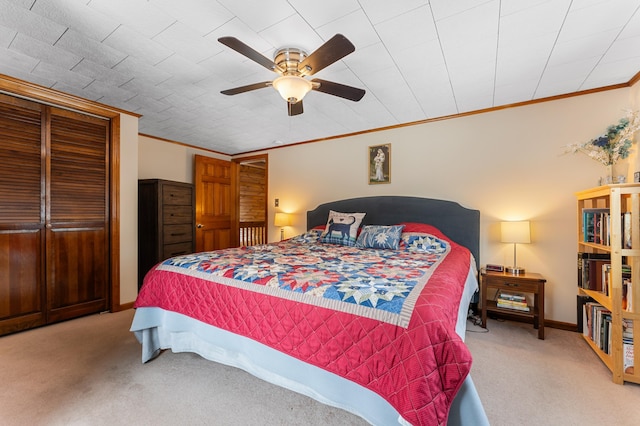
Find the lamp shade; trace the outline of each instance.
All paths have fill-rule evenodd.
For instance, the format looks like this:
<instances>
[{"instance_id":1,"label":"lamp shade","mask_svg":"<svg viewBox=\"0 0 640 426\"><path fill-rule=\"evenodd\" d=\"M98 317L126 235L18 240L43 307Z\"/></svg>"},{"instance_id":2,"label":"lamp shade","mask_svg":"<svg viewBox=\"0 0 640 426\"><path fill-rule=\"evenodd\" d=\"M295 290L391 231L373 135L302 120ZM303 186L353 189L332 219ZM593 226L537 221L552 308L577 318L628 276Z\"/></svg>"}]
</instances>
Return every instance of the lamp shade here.
<instances>
[{"instance_id":1,"label":"lamp shade","mask_svg":"<svg viewBox=\"0 0 640 426\"><path fill-rule=\"evenodd\" d=\"M278 212L280 213L275 213L274 224L274 226L280 227L291 226L291 215L286 213L284 213Z\"/></svg>"},{"instance_id":2,"label":"lamp shade","mask_svg":"<svg viewBox=\"0 0 640 426\"><path fill-rule=\"evenodd\" d=\"M506 243L531 243L530 230L530 221L514 221L512 222L501 222L501 242Z\"/></svg>"},{"instance_id":3,"label":"lamp shade","mask_svg":"<svg viewBox=\"0 0 640 426\"><path fill-rule=\"evenodd\" d=\"M312 83L302 77L288 75L290 76L282 76L274 80L272 84L274 88L278 91L283 99L292 103L296 103L302 99L313 87Z\"/></svg>"}]
</instances>

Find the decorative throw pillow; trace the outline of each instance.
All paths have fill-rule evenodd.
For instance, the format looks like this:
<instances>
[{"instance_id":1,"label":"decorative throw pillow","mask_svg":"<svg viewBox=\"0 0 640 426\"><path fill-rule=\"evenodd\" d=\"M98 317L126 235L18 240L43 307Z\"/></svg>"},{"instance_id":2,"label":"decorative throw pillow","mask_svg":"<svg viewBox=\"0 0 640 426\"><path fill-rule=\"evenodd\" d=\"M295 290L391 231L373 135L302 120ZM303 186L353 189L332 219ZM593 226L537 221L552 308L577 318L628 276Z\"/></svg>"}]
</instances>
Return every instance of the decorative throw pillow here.
<instances>
[{"instance_id":1,"label":"decorative throw pillow","mask_svg":"<svg viewBox=\"0 0 640 426\"><path fill-rule=\"evenodd\" d=\"M303 234L298 235L293 237L289 239L289 241L297 243L305 244L310 243L317 243L322 232L322 230L312 228L312 229Z\"/></svg>"},{"instance_id":2,"label":"decorative throw pillow","mask_svg":"<svg viewBox=\"0 0 640 426\"><path fill-rule=\"evenodd\" d=\"M320 238L321 242L326 243L339 244L349 246L355 246L358 229L366 213L343 213L330 210L326 227Z\"/></svg>"},{"instance_id":3,"label":"decorative throw pillow","mask_svg":"<svg viewBox=\"0 0 640 426\"><path fill-rule=\"evenodd\" d=\"M356 242L356 247L379 249L391 249L396 250L398 249L404 225L393 225L389 226L377 225L365 225Z\"/></svg>"},{"instance_id":4,"label":"decorative throw pillow","mask_svg":"<svg viewBox=\"0 0 640 426\"><path fill-rule=\"evenodd\" d=\"M447 243L446 241L430 234L414 232L404 232L402 235L402 239L401 246L408 251L417 252L440 253L446 251Z\"/></svg>"}]
</instances>

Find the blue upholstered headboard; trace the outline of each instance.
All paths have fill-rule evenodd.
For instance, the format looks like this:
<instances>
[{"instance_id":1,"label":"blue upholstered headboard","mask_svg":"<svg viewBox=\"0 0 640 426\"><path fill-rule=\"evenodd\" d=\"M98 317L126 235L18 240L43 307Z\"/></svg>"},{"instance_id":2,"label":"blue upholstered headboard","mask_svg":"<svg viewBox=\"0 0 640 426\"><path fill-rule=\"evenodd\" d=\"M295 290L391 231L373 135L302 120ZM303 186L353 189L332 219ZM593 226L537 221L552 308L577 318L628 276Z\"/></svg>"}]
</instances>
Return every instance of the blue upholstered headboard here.
<instances>
[{"instance_id":1,"label":"blue upholstered headboard","mask_svg":"<svg viewBox=\"0 0 640 426\"><path fill-rule=\"evenodd\" d=\"M480 255L479 251L480 211L466 208L455 202L417 197L393 196L379 196L375 197L365 197L342 200L322 204L313 210L307 211L307 229L326 224L329 210L344 212L362 212L366 213L363 224L371 224L388 225L403 222L416 222L429 224L435 226L455 242L468 248L474 256L478 270L479 268Z\"/></svg>"}]
</instances>

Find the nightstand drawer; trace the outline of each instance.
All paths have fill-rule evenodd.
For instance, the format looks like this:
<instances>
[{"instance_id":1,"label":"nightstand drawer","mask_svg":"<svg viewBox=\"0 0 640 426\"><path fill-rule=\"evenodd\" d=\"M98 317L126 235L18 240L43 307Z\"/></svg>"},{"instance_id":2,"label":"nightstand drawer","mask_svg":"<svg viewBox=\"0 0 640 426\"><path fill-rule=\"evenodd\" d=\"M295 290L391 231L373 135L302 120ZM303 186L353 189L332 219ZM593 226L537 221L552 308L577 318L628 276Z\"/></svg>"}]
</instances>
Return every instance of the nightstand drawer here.
<instances>
[{"instance_id":1,"label":"nightstand drawer","mask_svg":"<svg viewBox=\"0 0 640 426\"><path fill-rule=\"evenodd\" d=\"M512 279L507 278L503 278L491 277L484 280L485 285L492 287L496 286L497 287L512 289L514 291L522 292L535 293L538 291L538 284L529 282L519 282Z\"/></svg>"}]
</instances>

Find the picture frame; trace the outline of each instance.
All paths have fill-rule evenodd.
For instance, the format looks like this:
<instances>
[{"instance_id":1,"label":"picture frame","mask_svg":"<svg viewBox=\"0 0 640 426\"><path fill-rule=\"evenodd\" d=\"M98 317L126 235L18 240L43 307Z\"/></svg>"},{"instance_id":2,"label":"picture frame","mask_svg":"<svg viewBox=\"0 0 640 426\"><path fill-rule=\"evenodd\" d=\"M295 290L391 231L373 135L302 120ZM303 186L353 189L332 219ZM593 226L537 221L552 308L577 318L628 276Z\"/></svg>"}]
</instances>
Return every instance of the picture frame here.
<instances>
[{"instance_id":1,"label":"picture frame","mask_svg":"<svg viewBox=\"0 0 640 426\"><path fill-rule=\"evenodd\" d=\"M391 143L387 144L368 146L368 160L369 164L368 171L368 180L369 184L387 184L391 182Z\"/></svg>"}]
</instances>

